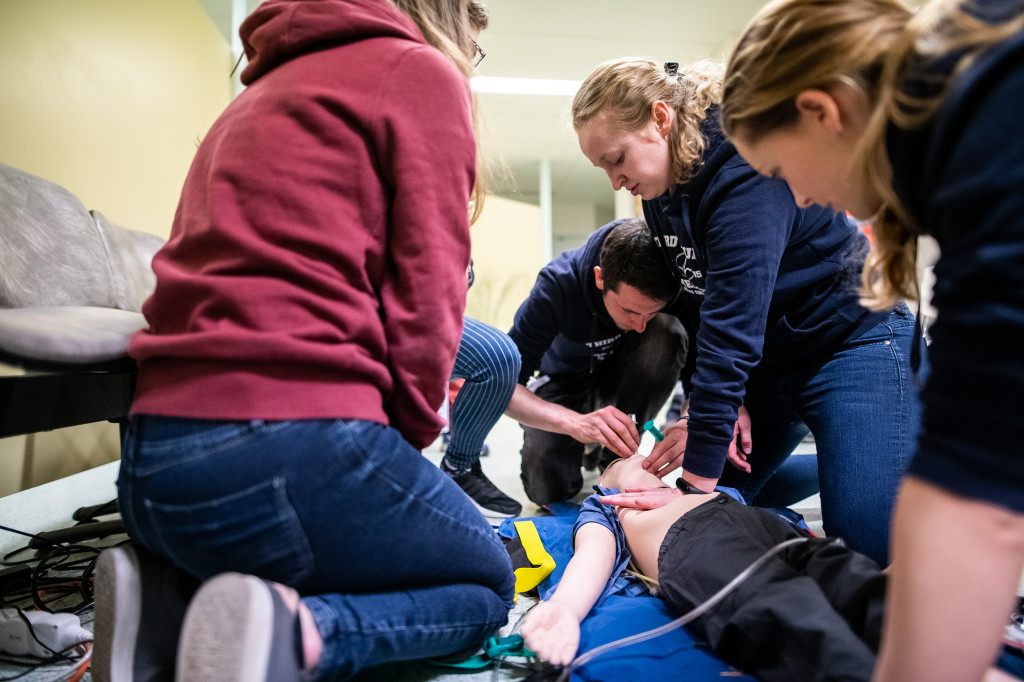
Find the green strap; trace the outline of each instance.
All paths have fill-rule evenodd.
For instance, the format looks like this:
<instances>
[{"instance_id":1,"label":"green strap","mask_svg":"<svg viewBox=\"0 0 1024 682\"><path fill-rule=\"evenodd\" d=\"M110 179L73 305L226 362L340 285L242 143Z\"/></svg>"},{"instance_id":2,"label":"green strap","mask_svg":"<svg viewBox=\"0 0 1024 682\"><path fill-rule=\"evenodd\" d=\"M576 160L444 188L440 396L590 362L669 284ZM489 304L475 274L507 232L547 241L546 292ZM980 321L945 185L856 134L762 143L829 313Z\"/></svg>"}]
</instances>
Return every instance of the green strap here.
<instances>
[{"instance_id":1,"label":"green strap","mask_svg":"<svg viewBox=\"0 0 1024 682\"><path fill-rule=\"evenodd\" d=\"M482 652L460 662L448 662L436 659L426 659L427 662L433 665L450 668L468 670L476 670L486 668L500 658L514 657L535 658L536 654L525 647L522 635L511 635L506 637L492 637L485 641Z\"/></svg>"}]
</instances>

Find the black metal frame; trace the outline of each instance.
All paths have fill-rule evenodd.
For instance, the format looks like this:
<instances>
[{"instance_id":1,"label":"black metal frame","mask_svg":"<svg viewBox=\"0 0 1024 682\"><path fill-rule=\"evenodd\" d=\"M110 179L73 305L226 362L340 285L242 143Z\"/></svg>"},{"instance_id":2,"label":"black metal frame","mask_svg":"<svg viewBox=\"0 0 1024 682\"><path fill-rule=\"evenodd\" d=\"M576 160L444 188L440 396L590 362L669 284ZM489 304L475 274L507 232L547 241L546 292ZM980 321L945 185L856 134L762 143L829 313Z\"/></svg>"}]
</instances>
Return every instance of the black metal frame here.
<instances>
[{"instance_id":1,"label":"black metal frame","mask_svg":"<svg viewBox=\"0 0 1024 682\"><path fill-rule=\"evenodd\" d=\"M11 355L0 351L0 363L16 366L26 371L24 375L0 376L0 437L15 436L101 421L109 421L121 424L122 430L126 424L134 392L137 369L130 357L104 363L80 364L41 362Z\"/></svg>"}]
</instances>

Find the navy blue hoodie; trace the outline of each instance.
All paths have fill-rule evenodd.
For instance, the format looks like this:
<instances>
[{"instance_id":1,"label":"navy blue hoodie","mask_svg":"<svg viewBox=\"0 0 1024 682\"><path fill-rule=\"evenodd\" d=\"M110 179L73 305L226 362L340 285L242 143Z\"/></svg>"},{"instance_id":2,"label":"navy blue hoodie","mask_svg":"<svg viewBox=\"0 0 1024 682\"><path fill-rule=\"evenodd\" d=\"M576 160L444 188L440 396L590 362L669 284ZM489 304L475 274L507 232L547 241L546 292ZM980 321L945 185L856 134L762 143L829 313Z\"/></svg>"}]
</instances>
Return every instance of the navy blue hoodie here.
<instances>
[{"instance_id":1,"label":"navy blue hoodie","mask_svg":"<svg viewBox=\"0 0 1024 682\"><path fill-rule=\"evenodd\" d=\"M646 219L667 261L680 278L684 294L699 305L700 326L696 336L696 370L693 376L684 469L701 477L716 478L721 476L750 371L759 363L792 370L822 360L838 346L879 323L888 312L872 312L860 306L858 292L863 262L868 249L867 239L850 219L817 205L800 210L784 182L758 175L723 136L718 126L718 109L710 109L703 130L707 143L702 167L692 179L658 198L642 202Z\"/></svg>"},{"instance_id":2,"label":"navy blue hoodie","mask_svg":"<svg viewBox=\"0 0 1024 682\"><path fill-rule=\"evenodd\" d=\"M632 332L623 331L617 327L605 308L601 291L596 287L594 267L599 265L601 248L610 230L622 221L614 221L597 230L582 247L561 254L542 269L530 294L517 311L509 335L519 348L522 358L522 365L519 382L525 384L537 369L543 375L556 375L594 370L616 350Z\"/></svg>"},{"instance_id":3,"label":"navy blue hoodie","mask_svg":"<svg viewBox=\"0 0 1024 682\"><path fill-rule=\"evenodd\" d=\"M983 53L953 84L942 107L928 125L913 132L890 127L887 143L897 193L920 229L936 238L941 248L932 300L939 316L930 329L929 375L922 393L922 435L909 472L956 494L989 501L1024 512L1024 465L1017 426L1024 411L1024 138L1021 112L1024 107L1024 31ZM984 19L1022 12L1021 1L976 2L972 7ZM945 83L952 60L945 59L926 67L923 83Z\"/></svg>"}]
</instances>

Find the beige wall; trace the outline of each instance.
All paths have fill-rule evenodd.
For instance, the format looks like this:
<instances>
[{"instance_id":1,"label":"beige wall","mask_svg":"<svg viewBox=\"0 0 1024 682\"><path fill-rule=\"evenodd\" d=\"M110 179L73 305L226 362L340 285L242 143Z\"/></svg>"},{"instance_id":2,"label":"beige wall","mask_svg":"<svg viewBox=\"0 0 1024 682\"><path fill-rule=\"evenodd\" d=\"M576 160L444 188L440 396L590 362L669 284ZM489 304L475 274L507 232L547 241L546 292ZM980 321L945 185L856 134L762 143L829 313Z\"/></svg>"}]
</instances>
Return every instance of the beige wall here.
<instances>
[{"instance_id":1,"label":"beige wall","mask_svg":"<svg viewBox=\"0 0 1024 682\"><path fill-rule=\"evenodd\" d=\"M230 73L233 63L228 44L195 0L21 0L0 3L0 161L62 184L79 197L88 209L98 209L117 224L166 236L196 143L230 99Z\"/></svg>"},{"instance_id":2,"label":"beige wall","mask_svg":"<svg viewBox=\"0 0 1024 682\"><path fill-rule=\"evenodd\" d=\"M232 60L229 45L195 0L7 0L0 4L0 161L59 183L77 195L88 209L97 209L118 224L167 237L181 187L198 141L230 100ZM67 475L117 458L117 427L103 424L0 440L0 495Z\"/></svg>"},{"instance_id":3,"label":"beige wall","mask_svg":"<svg viewBox=\"0 0 1024 682\"><path fill-rule=\"evenodd\" d=\"M488 196L481 217L471 228L475 281L468 294L466 315L496 327L506 333L510 327L516 310L528 294L542 265L541 222L540 210L537 206L496 196Z\"/></svg>"}]
</instances>

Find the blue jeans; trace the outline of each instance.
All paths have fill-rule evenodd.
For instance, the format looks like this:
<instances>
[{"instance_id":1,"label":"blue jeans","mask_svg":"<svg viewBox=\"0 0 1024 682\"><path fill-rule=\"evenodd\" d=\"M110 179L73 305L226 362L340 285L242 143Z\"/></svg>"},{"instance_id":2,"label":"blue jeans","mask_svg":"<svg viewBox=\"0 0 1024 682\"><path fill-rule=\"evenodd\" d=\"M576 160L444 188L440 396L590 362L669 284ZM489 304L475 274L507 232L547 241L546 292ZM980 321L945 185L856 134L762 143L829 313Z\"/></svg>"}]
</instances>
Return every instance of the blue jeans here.
<instances>
[{"instance_id":1,"label":"blue jeans","mask_svg":"<svg viewBox=\"0 0 1024 682\"><path fill-rule=\"evenodd\" d=\"M826 535L841 537L853 549L864 553L884 567L888 562L889 524L898 486L913 454L920 418L917 384L910 368L911 346L924 341L915 334L914 319L906 305L900 304L885 320L818 362L803 366L782 368L760 365L751 372L744 401L751 418L752 452L748 458L753 470L748 476L727 464L720 484L737 488L748 502L753 501L769 478L777 471L804 435L800 421L815 435L823 526Z\"/></svg>"},{"instance_id":2,"label":"blue jeans","mask_svg":"<svg viewBox=\"0 0 1024 682\"><path fill-rule=\"evenodd\" d=\"M505 623L512 604L514 578L508 554L487 522L459 487L391 428L374 422L329 420L228 422L140 416L134 419L125 444L118 483L119 501L128 532L136 541L203 580L224 571L240 571L297 588L312 613L324 643L317 679L342 679L369 665L452 653L479 644Z\"/></svg>"},{"instance_id":3,"label":"blue jeans","mask_svg":"<svg viewBox=\"0 0 1024 682\"><path fill-rule=\"evenodd\" d=\"M472 318L464 318L464 327L451 379L466 379L452 405L449 419L451 438L445 456L449 464L458 469L468 469L479 460L486 437L508 406L518 381L521 364L520 350L507 334Z\"/></svg>"}]
</instances>

